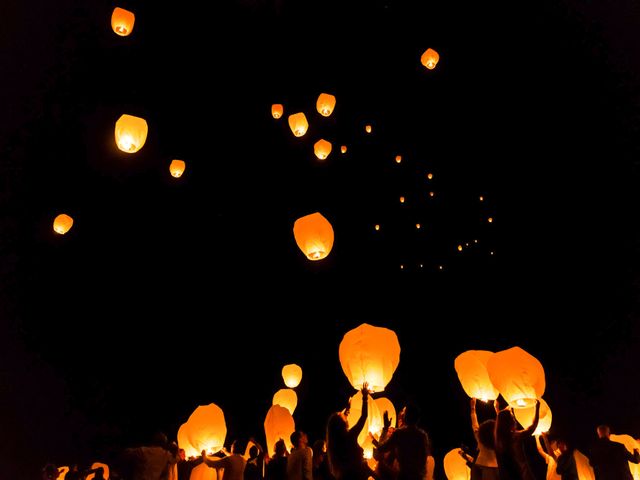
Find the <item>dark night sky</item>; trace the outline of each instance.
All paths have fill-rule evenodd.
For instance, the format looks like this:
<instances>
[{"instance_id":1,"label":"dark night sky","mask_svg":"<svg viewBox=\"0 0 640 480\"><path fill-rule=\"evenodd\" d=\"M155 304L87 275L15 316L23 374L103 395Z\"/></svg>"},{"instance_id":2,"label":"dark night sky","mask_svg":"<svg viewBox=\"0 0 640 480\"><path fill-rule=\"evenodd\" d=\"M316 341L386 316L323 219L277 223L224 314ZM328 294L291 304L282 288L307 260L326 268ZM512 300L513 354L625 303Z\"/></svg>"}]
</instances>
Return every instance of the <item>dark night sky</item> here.
<instances>
[{"instance_id":1,"label":"dark night sky","mask_svg":"<svg viewBox=\"0 0 640 480\"><path fill-rule=\"evenodd\" d=\"M3 4L0 57L4 70L0 100L1 187L0 390L1 458L11 458L8 472L21 477L46 462L86 461L143 440L158 427L171 435L199 403L217 402L225 411L230 435L259 435L273 393L281 387L280 366L295 361L305 370L296 421L315 440L325 419L352 392L338 363L338 344L346 331L364 322L395 329L403 354L387 395L398 404L413 398L423 407L423 422L439 455L470 439L466 399L453 370L454 356L468 349L500 350L518 344L540 359L547 371L547 399L554 413L554 430L587 444L597 423L610 422L614 430L640 437L638 326L638 124L640 53L636 35L640 12L633 3L550 1L499 5L398 1L257 1L118 4L137 12L133 35L120 39L109 28L112 3L62 1ZM332 254L321 262L309 263L295 245L291 229L295 218L319 210L331 221L337 236ZM144 149L131 157L116 150L112 126L122 112L146 117L150 130ZM304 110L312 125L305 138L295 139L283 120L271 119L270 104L285 103L285 115ZM325 120L315 112L315 98L322 91L337 95L336 112ZM334 140L334 153L322 164L312 156L312 143L321 136ZM75 218L74 228L65 236L53 235L50 222L63 210ZM442 55L435 71L424 70L418 58L430 46ZM178 182L169 176L168 165L173 157L187 160L187 172ZM350 145L347 156L335 151L342 142ZM457 244L479 241L458 254ZM363 134L366 122L373 124L373 135ZM392 161L397 153L406 159L400 166Z\"/></svg>"}]
</instances>

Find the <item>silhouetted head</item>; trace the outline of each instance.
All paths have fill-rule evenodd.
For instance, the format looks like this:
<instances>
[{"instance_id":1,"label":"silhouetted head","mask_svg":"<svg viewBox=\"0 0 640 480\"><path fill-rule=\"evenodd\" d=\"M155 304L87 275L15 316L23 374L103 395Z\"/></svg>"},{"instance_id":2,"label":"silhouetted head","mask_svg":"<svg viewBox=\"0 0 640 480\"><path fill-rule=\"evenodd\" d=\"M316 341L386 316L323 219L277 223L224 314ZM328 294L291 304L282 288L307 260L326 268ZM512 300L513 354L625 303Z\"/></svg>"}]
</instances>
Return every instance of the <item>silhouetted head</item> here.
<instances>
[{"instance_id":1,"label":"silhouetted head","mask_svg":"<svg viewBox=\"0 0 640 480\"><path fill-rule=\"evenodd\" d=\"M403 410L403 418L404 424L409 425L417 425L420 420L421 414L420 410L418 406L410 403L405 406Z\"/></svg>"},{"instance_id":2,"label":"silhouetted head","mask_svg":"<svg viewBox=\"0 0 640 480\"><path fill-rule=\"evenodd\" d=\"M607 425L599 425L597 428L597 433L599 438L604 438L609 439L610 433L610 427Z\"/></svg>"},{"instance_id":3,"label":"silhouetted head","mask_svg":"<svg viewBox=\"0 0 640 480\"><path fill-rule=\"evenodd\" d=\"M184 449L183 448L179 448L178 453L178 457L179 455L180 460L185 460L186 458L186 453Z\"/></svg>"},{"instance_id":4,"label":"silhouetted head","mask_svg":"<svg viewBox=\"0 0 640 480\"><path fill-rule=\"evenodd\" d=\"M486 447L490 449L495 449L495 436L494 438L495 430L495 420L491 419L483 422L479 425L478 436L480 443Z\"/></svg>"},{"instance_id":5,"label":"silhouetted head","mask_svg":"<svg viewBox=\"0 0 640 480\"><path fill-rule=\"evenodd\" d=\"M321 439L317 439L313 444L312 450L313 452L313 458L317 458L316 457L321 455L326 452L326 448L325 441Z\"/></svg>"},{"instance_id":6,"label":"silhouetted head","mask_svg":"<svg viewBox=\"0 0 640 480\"><path fill-rule=\"evenodd\" d=\"M287 450L286 445L283 439L279 439L275 444L274 446L275 456L277 457L281 457L286 455L287 454Z\"/></svg>"},{"instance_id":7,"label":"silhouetted head","mask_svg":"<svg viewBox=\"0 0 640 480\"><path fill-rule=\"evenodd\" d=\"M232 444L231 449L231 453L236 454L240 454L241 456L244 452L246 448L246 442L242 440L238 439L236 439Z\"/></svg>"},{"instance_id":8,"label":"silhouetted head","mask_svg":"<svg viewBox=\"0 0 640 480\"><path fill-rule=\"evenodd\" d=\"M292 445L296 448L300 448L306 446L307 440L306 434L302 431L295 430L290 436L290 440Z\"/></svg>"},{"instance_id":9,"label":"silhouetted head","mask_svg":"<svg viewBox=\"0 0 640 480\"><path fill-rule=\"evenodd\" d=\"M345 416L340 412L336 412L331 414L327 422L327 443L338 436L343 436L347 434L348 428L348 424Z\"/></svg>"},{"instance_id":10,"label":"silhouetted head","mask_svg":"<svg viewBox=\"0 0 640 480\"><path fill-rule=\"evenodd\" d=\"M152 445L155 446L166 447L168 443L168 439L166 435L162 432L156 432L153 436L151 442Z\"/></svg>"},{"instance_id":11,"label":"silhouetted head","mask_svg":"<svg viewBox=\"0 0 640 480\"><path fill-rule=\"evenodd\" d=\"M57 479L59 475L58 468L53 464L49 463L44 466L42 470L42 476L43 480L53 480Z\"/></svg>"},{"instance_id":12,"label":"silhouetted head","mask_svg":"<svg viewBox=\"0 0 640 480\"><path fill-rule=\"evenodd\" d=\"M258 457L259 453L259 449L254 445L250 447L249 451L249 455L250 459L253 459Z\"/></svg>"}]
</instances>

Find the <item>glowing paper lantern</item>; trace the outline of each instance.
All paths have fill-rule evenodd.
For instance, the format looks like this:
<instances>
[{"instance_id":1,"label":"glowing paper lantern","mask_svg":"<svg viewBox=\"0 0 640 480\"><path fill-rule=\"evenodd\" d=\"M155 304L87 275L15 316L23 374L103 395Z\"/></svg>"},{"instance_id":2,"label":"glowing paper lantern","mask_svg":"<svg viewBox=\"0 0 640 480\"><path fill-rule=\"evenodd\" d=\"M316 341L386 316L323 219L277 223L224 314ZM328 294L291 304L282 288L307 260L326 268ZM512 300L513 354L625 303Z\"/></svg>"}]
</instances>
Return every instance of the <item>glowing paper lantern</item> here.
<instances>
[{"instance_id":1,"label":"glowing paper lantern","mask_svg":"<svg viewBox=\"0 0 640 480\"><path fill-rule=\"evenodd\" d=\"M429 455L428 457L427 455L426 466L426 480L433 480L434 476L435 466L435 459L433 456Z\"/></svg>"},{"instance_id":2,"label":"glowing paper lantern","mask_svg":"<svg viewBox=\"0 0 640 480\"><path fill-rule=\"evenodd\" d=\"M65 214L60 214L54 219L53 226L53 230L57 233L63 235L67 233L71 228L73 224L73 218Z\"/></svg>"},{"instance_id":3,"label":"glowing paper lantern","mask_svg":"<svg viewBox=\"0 0 640 480\"><path fill-rule=\"evenodd\" d=\"M301 367L295 364L286 364L283 368L281 373L284 381L285 385L290 388L294 388L298 386L301 380L302 376L302 371Z\"/></svg>"},{"instance_id":4,"label":"glowing paper lantern","mask_svg":"<svg viewBox=\"0 0 640 480\"><path fill-rule=\"evenodd\" d=\"M376 224L374 228L375 228L376 231L379 231L380 229L380 225L378 224Z\"/></svg>"},{"instance_id":5,"label":"glowing paper lantern","mask_svg":"<svg viewBox=\"0 0 640 480\"><path fill-rule=\"evenodd\" d=\"M290 115L288 118L289 125L293 133L296 137L300 137L304 135L307 131L309 124L304 113L300 112L295 114Z\"/></svg>"},{"instance_id":6,"label":"glowing paper lantern","mask_svg":"<svg viewBox=\"0 0 640 480\"><path fill-rule=\"evenodd\" d=\"M429 180L433 179L433 175L432 173L428 173L427 175L427 179Z\"/></svg>"},{"instance_id":7,"label":"glowing paper lantern","mask_svg":"<svg viewBox=\"0 0 640 480\"><path fill-rule=\"evenodd\" d=\"M494 400L497 398L499 393L492 383L487 370L487 363L493 352L481 350L469 350L458 355L454 362L455 369L461 384L466 394L471 398L477 398L483 401Z\"/></svg>"},{"instance_id":8,"label":"glowing paper lantern","mask_svg":"<svg viewBox=\"0 0 640 480\"><path fill-rule=\"evenodd\" d=\"M118 148L124 152L129 153L134 153L140 150L143 146L147 138L148 128L147 122L142 118L126 114L123 114L116 123L115 128L115 138Z\"/></svg>"},{"instance_id":9,"label":"glowing paper lantern","mask_svg":"<svg viewBox=\"0 0 640 480\"><path fill-rule=\"evenodd\" d=\"M448 452L445 456L443 461L445 473L448 480L470 480L470 470L465 461L458 452L457 448Z\"/></svg>"},{"instance_id":10,"label":"glowing paper lantern","mask_svg":"<svg viewBox=\"0 0 640 480\"><path fill-rule=\"evenodd\" d=\"M321 93L317 100L316 107L318 112L322 115L326 117L330 116L334 109L336 102L336 97L330 94Z\"/></svg>"},{"instance_id":11,"label":"glowing paper lantern","mask_svg":"<svg viewBox=\"0 0 640 480\"><path fill-rule=\"evenodd\" d=\"M399 201L400 199L400 203L405 203L405 198L404 196L400 196Z\"/></svg>"},{"instance_id":12,"label":"glowing paper lantern","mask_svg":"<svg viewBox=\"0 0 640 480\"><path fill-rule=\"evenodd\" d=\"M218 469L211 468L204 463L200 463L192 469L190 475L189 480L218 480ZM197 455L200 456L200 454Z\"/></svg>"},{"instance_id":13,"label":"glowing paper lantern","mask_svg":"<svg viewBox=\"0 0 640 480\"><path fill-rule=\"evenodd\" d=\"M426 68L431 70L435 68L439 60L439 55L434 49L428 48L421 57L421 62Z\"/></svg>"},{"instance_id":14,"label":"glowing paper lantern","mask_svg":"<svg viewBox=\"0 0 640 480\"><path fill-rule=\"evenodd\" d=\"M59 473L57 480L64 480L66 476L66 475L69 471L70 470L68 466L62 466L57 468Z\"/></svg>"},{"instance_id":15,"label":"glowing paper lantern","mask_svg":"<svg viewBox=\"0 0 640 480\"><path fill-rule=\"evenodd\" d=\"M273 104L271 108L271 112L274 119L278 119L282 117L283 113L283 105L281 104Z\"/></svg>"},{"instance_id":16,"label":"glowing paper lantern","mask_svg":"<svg viewBox=\"0 0 640 480\"><path fill-rule=\"evenodd\" d=\"M212 454L221 450L225 442L227 431L223 410L212 402L211 404L204 406L198 406L188 419L187 423L188 427L186 432L188 441L198 455L203 449Z\"/></svg>"},{"instance_id":17,"label":"glowing paper lantern","mask_svg":"<svg viewBox=\"0 0 640 480\"><path fill-rule=\"evenodd\" d=\"M366 134L367 133L371 133L372 131L372 126L368 124L365 127Z\"/></svg>"},{"instance_id":18,"label":"glowing paper lantern","mask_svg":"<svg viewBox=\"0 0 640 480\"><path fill-rule=\"evenodd\" d=\"M374 399L370 395L368 398L368 413L364 428L363 428L358 437L358 442L360 446L364 446L370 432L378 439L383 427L383 418ZM351 399L349 413L347 417L349 428L353 427L361 417L363 401L362 394L359 390Z\"/></svg>"},{"instance_id":19,"label":"glowing paper lantern","mask_svg":"<svg viewBox=\"0 0 640 480\"><path fill-rule=\"evenodd\" d=\"M104 480L108 480L109 478L109 469L108 465L99 462L95 462L91 465L90 469L96 469L102 467L103 469L103 476ZM95 473L90 473L92 474L87 475L85 479L86 480L93 480L95 476Z\"/></svg>"},{"instance_id":20,"label":"glowing paper lantern","mask_svg":"<svg viewBox=\"0 0 640 480\"><path fill-rule=\"evenodd\" d=\"M551 426L552 420L552 413L548 405L544 399L540 399L540 407L538 424L534 432L534 435L539 435L548 432ZM514 413L517 420L523 428L528 428L533 422L535 415L535 407L530 407L526 408L522 408L514 409Z\"/></svg>"},{"instance_id":21,"label":"glowing paper lantern","mask_svg":"<svg viewBox=\"0 0 640 480\"><path fill-rule=\"evenodd\" d=\"M401 155L397 155L395 158L396 163L400 164L402 160L402 156Z\"/></svg>"},{"instance_id":22,"label":"glowing paper lantern","mask_svg":"<svg viewBox=\"0 0 640 480\"><path fill-rule=\"evenodd\" d=\"M322 139L314 144L314 152L317 157L322 160L326 159L329 155L332 149L332 144L324 139Z\"/></svg>"},{"instance_id":23,"label":"glowing paper lantern","mask_svg":"<svg viewBox=\"0 0 640 480\"><path fill-rule=\"evenodd\" d=\"M640 445L632 436L625 434L610 434L610 440L615 442L622 443L626 448L629 452L633 454L633 449L640 449ZM640 464L635 464L631 462L628 462L634 480L640 480Z\"/></svg>"},{"instance_id":24,"label":"glowing paper lantern","mask_svg":"<svg viewBox=\"0 0 640 480\"><path fill-rule=\"evenodd\" d=\"M173 159L170 165L170 172L173 177L178 178L184 173L186 166L185 162L181 160L179 160Z\"/></svg>"},{"instance_id":25,"label":"glowing paper lantern","mask_svg":"<svg viewBox=\"0 0 640 480\"><path fill-rule=\"evenodd\" d=\"M536 398L541 398L545 389L545 374L542 364L534 357L519 347L512 348L495 353L489 358L487 365L489 376L494 386L509 404L512 408L521 408L534 406Z\"/></svg>"},{"instance_id":26,"label":"glowing paper lantern","mask_svg":"<svg viewBox=\"0 0 640 480\"><path fill-rule=\"evenodd\" d=\"M293 227L294 237L298 246L309 260L315 261L320 260L328 256L332 248L334 240L334 232L332 227L328 220L318 212L302 217L296 220Z\"/></svg>"},{"instance_id":27,"label":"glowing paper lantern","mask_svg":"<svg viewBox=\"0 0 640 480\"><path fill-rule=\"evenodd\" d=\"M435 196L435 192L431 191L430 193L429 191L429 196L432 197L434 197Z\"/></svg>"},{"instance_id":28,"label":"glowing paper lantern","mask_svg":"<svg viewBox=\"0 0 640 480\"><path fill-rule=\"evenodd\" d=\"M112 14L111 21L111 25L113 30L117 35L122 36L128 36L131 32L133 28L135 20L135 16L133 12L117 7L116 7Z\"/></svg>"},{"instance_id":29,"label":"glowing paper lantern","mask_svg":"<svg viewBox=\"0 0 640 480\"><path fill-rule=\"evenodd\" d=\"M391 422L391 427L395 427L397 423L397 419L396 412L395 408L393 404L388 398L384 397L380 397L375 399L376 405L382 418L386 410L388 412L388 416Z\"/></svg>"},{"instance_id":30,"label":"glowing paper lantern","mask_svg":"<svg viewBox=\"0 0 640 480\"><path fill-rule=\"evenodd\" d=\"M576 448L574 451L574 459L576 464L576 468L579 480L595 480L595 475L593 469L590 464L588 457L587 457L578 450Z\"/></svg>"},{"instance_id":31,"label":"glowing paper lantern","mask_svg":"<svg viewBox=\"0 0 640 480\"><path fill-rule=\"evenodd\" d=\"M279 405L287 409L292 414L293 414L297 405L297 395L295 391L291 389L280 389L274 394L272 402L273 405Z\"/></svg>"},{"instance_id":32,"label":"glowing paper lantern","mask_svg":"<svg viewBox=\"0 0 640 480\"><path fill-rule=\"evenodd\" d=\"M342 368L350 383L356 390L360 390L364 382L368 382L369 390L373 392L382 392L390 381L399 363L400 357L400 347L396 333L389 329L373 326L365 323L349 331L344 336L339 347L339 357Z\"/></svg>"},{"instance_id":33,"label":"glowing paper lantern","mask_svg":"<svg viewBox=\"0 0 640 480\"><path fill-rule=\"evenodd\" d=\"M346 145L342 145L341 148L341 153L344 154L347 152L347 147Z\"/></svg>"},{"instance_id":34,"label":"glowing paper lantern","mask_svg":"<svg viewBox=\"0 0 640 480\"><path fill-rule=\"evenodd\" d=\"M421 224L419 223L416 224L416 229L420 229L421 228Z\"/></svg>"},{"instance_id":35,"label":"glowing paper lantern","mask_svg":"<svg viewBox=\"0 0 640 480\"><path fill-rule=\"evenodd\" d=\"M188 423L183 423L180 427L177 434L177 439L179 447L185 450L185 455L187 458L200 456L202 452L198 452L191 444L189 440L189 427Z\"/></svg>"},{"instance_id":36,"label":"glowing paper lantern","mask_svg":"<svg viewBox=\"0 0 640 480\"><path fill-rule=\"evenodd\" d=\"M492 217L488 217L488 220L487 218L488 223L492 223L493 222L493 218Z\"/></svg>"},{"instance_id":37,"label":"glowing paper lantern","mask_svg":"<svg viewBox=\"0 0 640 480\"><path fill-rule=\"evenodd\" d=\"M291 451L292 445L290 440L290 436L295 430L295 422L289 410L278 405L272 405L267 414L264 423L265 434L267 445L267 449L270 457L274 456L274 451L275 443L280 439L284 440L288 450Z\"/></svg>"}]
</instances>

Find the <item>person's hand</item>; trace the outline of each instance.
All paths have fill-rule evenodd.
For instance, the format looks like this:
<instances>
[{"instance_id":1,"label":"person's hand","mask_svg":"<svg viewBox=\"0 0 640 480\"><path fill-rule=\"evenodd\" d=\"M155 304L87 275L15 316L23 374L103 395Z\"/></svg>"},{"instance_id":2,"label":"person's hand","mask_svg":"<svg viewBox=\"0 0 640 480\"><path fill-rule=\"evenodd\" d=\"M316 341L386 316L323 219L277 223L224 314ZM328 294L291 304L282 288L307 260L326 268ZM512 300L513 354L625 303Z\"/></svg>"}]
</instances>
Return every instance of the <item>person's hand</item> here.
<instances>
[{"instance_id":1,"label":"person's hand","mask_svg":"<svg viewBox=\"0 0 640 480\"><path fill-rule=\"evenodd\" d=\"M363 398L363 402L366 401L369 395L369 386L368 382L364 382L362 387L361 391Z\"/></svg>"},{"instance_id":2,"label":"person's hand","mask_svg":"<svg viewBox=\"0 0 640 480\"><path fill-rule=\"evenodd\" d=\"M390 418L387 410L385 410L383 414L383 428L386 430L388 430L391 425L392 421L392 419Z\"/></svg>"}]
</instances>

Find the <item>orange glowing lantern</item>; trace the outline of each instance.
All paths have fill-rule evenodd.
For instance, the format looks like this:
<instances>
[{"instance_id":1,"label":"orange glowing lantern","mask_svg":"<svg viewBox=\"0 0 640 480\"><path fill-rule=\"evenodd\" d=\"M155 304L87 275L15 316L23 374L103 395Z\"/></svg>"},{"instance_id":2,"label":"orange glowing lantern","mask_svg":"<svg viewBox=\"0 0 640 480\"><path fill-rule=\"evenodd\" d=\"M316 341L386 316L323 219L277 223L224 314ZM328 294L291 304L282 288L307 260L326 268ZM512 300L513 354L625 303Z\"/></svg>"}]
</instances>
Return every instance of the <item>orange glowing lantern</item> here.
<instances>
[{"instance_id":1,"label":"orange glowing lantern","mask_svg":"<svg viewBox=\"0 0 640 480\"><path fill-rule=\"evenodd\" d=\"M463 246L460 244L457 246L457 250L461 252L463 250Z\"/></svg>"},{"instance_id":2,"label":"orange glowing lantern","mask_svg":"<svg viewBox=\"0 0 640 480\"><path fill-rule=\"evenodd\" d=\"M365 127L365 131L370 134L372 131L372 126L369 124L368 123Z\"/></svg>"},{"instance_id":3,"label":"orange glowing lantern","mask_svg":"<svg viewBox=\"0 0 640 480\"><path fill-rule=\"evenodd\" d=\"M328 256L332 248L334 240L334 232L332 227L328 220L318 212L300 218L295 221L293 230L295 239L298 246L309 260L315 261L320 260Z\"/></svg>"},{"instance_id":4,"label":"orange glowing lantern","mask_svg":"<svg viewBox=\"0 0 640 480\"><path fill-rule=\"evenodd\" d=\"M380 225L378 224L377 223L374 227L376 231L379 231L380 229Z\"/></svg>"},{"instance_id":5,"label":"orange glowing lantern","mask_svg":"<svg viewBox=\"0 0 640 480\"><path fill-rule=\"evenodd\" d=\"M295 364L288 364L283 367L282 371L282 375L285 385L290 388L294 388L298 386L301 380L302 376L302 371L301 367Z\"/></svg>"},{"instance_id":6,"label":"orange glowing lantern","mask_svg":"<svg viewBox=\"0 0 640 480\"><path fill-rule=\"evenodd\" d=\"M58 467L58 470L59 474L56 480L64 480L66 476L66 475L69 471L70 470L68 466L60 466L62 467Z\"/></svg>"},{"instance_id":7,"label":"orange glowing lantern","mask_svg":"<svg viewBox=\"0 0 640 480\"><path fill-rule=\"evenodd\" d=\"M331 152L332 148L332 144L324 139L322 139L314 144L314 153L318 159L323 160L327 158Z\"/></svg>"},{"instance_id":8,"label":"orange glowing lantern","mask_svg":"<svg viewBox=\"0 0 640 480\"><path fill-rule=\"evenodd\" d=\"M272 402L273 405L279 405L287 409L292 414L293 414L297 405L297 395L295 391L291 389L280 389L274 394Z\"/></svg>"},{"instance_id":9,"label":"orange glowing lantern","mask_svg":"<svg viewBox=\"0 0 640 480\"><path fill-rule=\"evenodd\" d=\"M376 405L382 417L385 411L388 413L388 417L391 422L391 427L395 427L397 423L396 409L393 404L388 398L384 397L380 397L375 399Z\"/></svg>"},{"instance_id":10,"label":"orange glowing lantern","mask_svg":"<svg viewBox=\"0 0 640 480\"><path fill-rule=\"evenodd\" d=\"M416 229L421 229L421 225L420 223L416 223Z\"/></svg>"},{"instance_id":11,"label":"orange glowing lantern","mask_svg":"<svg viewBox=\"0 0 640 480\"><path fill-rule=\"evenodd\" d=\"M533 434L538 435L548 432L551 426L552 420L552 413L547 403L544 399L540 399L540 407L538 424ZM528 428L533 422L535 415L535 406L533 407L514 409L514 413L517 420L523 428Z\"/></svg>"},{"instance_id":12,"label":"orange glowing lantern","mask_svg":"<svg viewBox=\"0 0 640 480\"><path fill-rule=\"evenodd\" d=\"M457 448L448 452L445 456L443 461L445 473L448 480L470 480L470 470L465 461L458 452Z\"/></svg>"},{"instance_id":13,"label":"orange glowing lantern","mask_svg":"<svg viewBox=\"0 0 640 480\"><path fill-rule=\"evenodd\" d=\"M283 105L281 104L273 104L271 108L271 112L274 119L278 119L282 117L283 113Z\"/></svg>"},{"instance_id":14,"label":"orange glowing lantern","mask_svg":"<svg viewBox=\"0 0 640 480\"><path fill-rule=\"evenodd\" d=\"M189 440L189 427L188 423L183 423L180 427L177 434L177 439L179 447L185 450L185 454L187 458L200 456L201 452L198 452L191 444Z\"/></svg>"},{"instance_id":15,"label":"orange glowing lantern","mask_svg":"<svg viewBox=\"0 0 640 480\"><path fill-rule=\"evenodd\" d=\"M484 197L482 196L480 196L479 199L481 202L484 201Z\"/></svg>"},{"instance_id":16,"label":"orange glowing lantern","mask_svg":"<svg viewBox=\"0 0 640 480\"><path fill-rule=\"evenodd\" d=\"M435 192L431 191L430 190L429 195L430 197L434 197L435 196Z\"/></svg>"},{"instance_id":17,"label":"orange glowing lantern","mask_svg":"<svg viewBox=\"0 0 640 480\"><path fill-rule=\"evenodd\" d=\"M363 428L358 437L358 444L363 447L370 433L373 434L375 438L378 438L383 428L383 421L381 412L379 410L375 400L370 396L368 396L368 413L364 428ZM350 428L354 426L361 416L363 403L362 393L359 390L351 399L349 412L347 416L347 421Z\"/></svg>"},{"instance_id":18,"label":"orange glowing lantern","mask_svg":"<svg viewBox=\"0 0 640 480\"><path fill-rule=\"evenodd\" d=\"M397 155L395 158L396 163L400 164L402 160L402 156L401 155Z\"/></svg>"},{"instance_id":19,"label":"orange glowing lantern","mask_svg":"<svg viewBox=\"0 0 640 480\"><path fill-rule=\"evenodd\" d=\"M109 478L109 468L107 464L102 463L98 462L94 462L91 466L91 469L96 469L102 467L103 469L103 476L104 480L108 480ZM85 479L86 480L93 480L95 476L95 473L90 473L92 474L87 475Z\"/></svg>"},{"instance_id":20,"label":"orange glowing lantern","mask_svg":"<svg viewBox=\"0 0 640 480\"><path fill-rule=\"evenodd\" d=\"M53 230L57 233L63 235L67 233L71 228L73 224L73 218L68 215L64 214L60 214L54 219L53 226Z\"/></svg>"},{"instance_id":21,"label":"orange glowing lantern","mask_svg":"<svg viewBox=\"0 0 640 480\"><path fill-rule=\"evenodd\" d=\"M181 160L178 160L174 159L171 163L169 168L170 172L173 177L177 178L181 177L185 170L186 166L185 162Z\"/></svg>"},{"instance_id":22,"label":"orange glowing lantern","mask_svg":"<svg viewBox=\"0 0 640 480\"><path fill-rule=\"evenodd\" d=\"M290 452L292 445L290 440L290 436L295 430L295 422L289 410L279 405L272 405L265 418L264 426L268 452L269 456L273 457L274 453L275 443L280 439L284 440L286 446Z\"/></svg>"},{"instance_id":23,"label":"orange glowing lantern","mask_svg":"<svg viewBox=\"0 0 640 480\"><path fill-rule=\"evenodd\" d=\"M221 450L226 439L227 429L223 411L216 404L212 403L205 406L198 406L188 419L186 431L187 440L196 454L198 456L203 449L210 453L215 453Z\"/></svg>"},{"instance_id":24,"label":"orange glowing lantern","mask_svg":"<svg viewBox=\"0 0 640 480\"><path fill-rule=\"evenodd\" d=\"M578 476L578 480L595 480L595 475L592 467L591 467L589 459L582 453L576 449L574 451L574 460L576 464L576 469Z\"/></svg>"},{"instance_id":25,"label":"orange glowing lantern","mask_svg":"<svg viewBox=\"0 0 640 480\"><path fill-rule=\"evenodd\" d=\"M122 36L128 36L132 31L134 24L135 20L135 16L133 12L117 7L116 7L112 14L111 21L111 25L113 30L117 35Z\"/></svg>"},{"instance_id":26,"label":"orange glowing lantern","mask_svg":"<svg viewBox=\"0 0 640 480\"><path fill-rule=\"evenodd\" d=\"M402 203L405 203L405 198L404 196L400 196L399 200L401 204Z\"/></svg>"},{"instance_id":27,"label":"orange glowing lantern","mask_svg":"<svg viewBox=\"0 0 640 480\"><path fill-rule=\"evenodd\" d=\"M341 148L341 153L344 154L347 152L347 147L346 145L342 145Z\"/></svg>"},{"instance_id":28,"label":"orange glowing lantern","mask_svg":"<svg viewBox=\"0 0 640 480\"><path fill-rule=\"evenodd\" d=\"M421 62L427 69L432 70L435 68L439 60L439 55L434 49L428 48L421 57Z\"/></svg>"},{"instance_id":29,"label":"orange glowing lantern","mask_svg":"<svg viewBox=\"0 0 640 480\"><path fill-rule=\"evenodd\" d=\"M289 125L293 133L297 137L302 137L307 132L309 124L304 113L300 112L295 114L290 115L288 118Z\"/></svg>"},{"instance_id":30,"label":"orange glowing lantern","mask_svg":"<svg viewBox=\"0 0 640 480\"><path fill-rule=\"evenodd\" d=\"M493 219L492 217L488 217L487 221L489 222L487 223L493 223Z\"/></svg>"},{"instance_id":31,"label":"orange glowing lantern","mask_svg":"<svg viewBox=\"0 0 640 480\"><path fill-rule=\"evenodd\" d=\"M222 474L218 475L218 469L210 468L206 463L202 462L193 468L190 473L189 480L219 480L219 477L222 478ZM200 453L196 456L200 457ZM222 472L225 469L221 469Z\"/></svg>"},{"instance_id":32,"label":"orange glowing lantern","mask_svg":"<svg viewBox=\"0 0 640 480\"><path fill-rule=\"evenodd\" d=\"M123 114L116 123L115 128L115 138L118 148L122 151L128 153L134 153L140 150L143 146L147 138L148 128L147 122L142 118L126 114Z\"/></svg>"},{"instance_id":33,"label":"orange glowing lantern","mask_svg":"<svg viewBox=\"0 0 640 480\"><path fill-rule=\"evenodd\" d=\"M469 350L458 355L454 362L454 366L461 384L465 392L469 397L481 399L483 401L494 400L498 397L499 391L492 385L487 369L487 364L493 352L481 350Z\"/></svg>"},{"instance_id":34,"label":"orange glowing lantern","mask_svg":"<svg viewBox=\"0 0 640 480\"><path fill-rule=\"evenodd\" d=\"M400 347L396 333L389 329L375 326L364 323L344 335L339 347L339 358L343 371L354 388L360 390L366 381L369 386L369 390L373 392L382 392L390 381L399 363L400 357Z\"/></svg>"},{"instance_id":35,"label":"orange glowing lantern","mask_svg":"<svg viewBox=\"0 0 640 480\"><path fill-rule=\"evenodd\" d=\"M427 179L430 180L434 179L433 178L433 174L432 173L428 173L427 175Z\"/></svg>"},{"instance_id":36,"label":"orange glowing lantern","mask_svg":"<svg viewBox=\"0 0 640 480\"><path fill-rule=\"evenodd\" d=\"M534 357L519 347L512 348L495 353L489 358L487 365L489 376L494 386L509 404L512 408L522 408L535 406L535 400L543 396L545 389L545 374L542 364Z\"/></svg>"},{"instance_id":37,"label":"orange glowing lantern","mask_svg":"<svg viewBox=\"0 0 640 480\"><path fill-rule=\"evenodd\" d=\"M334 109L336 102L336 97L330 94L325 93L321 93L317 100L316 107L318 112L322 115L326 117L330 116Z\"/></svg>"}]
</instances>

